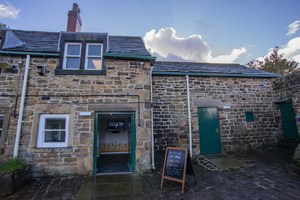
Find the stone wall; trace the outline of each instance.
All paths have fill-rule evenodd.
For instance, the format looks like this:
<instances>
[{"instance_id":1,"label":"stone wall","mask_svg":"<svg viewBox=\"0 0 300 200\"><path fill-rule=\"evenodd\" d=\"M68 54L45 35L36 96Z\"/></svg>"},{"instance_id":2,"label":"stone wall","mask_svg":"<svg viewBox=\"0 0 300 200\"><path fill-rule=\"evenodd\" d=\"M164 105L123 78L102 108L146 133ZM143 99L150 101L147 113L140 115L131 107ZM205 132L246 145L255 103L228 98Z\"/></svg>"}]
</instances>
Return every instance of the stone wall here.
<instances>
[{"instance_id":1,"label":"stone wall","mask_svg":"<svg viewBox=\"0 0 300 200\"><path fill-rule=\"evenodd\" d=\"M150 63L146 62L143 67L135 66L129 66L128 61L116 60L108 59L104 60L107 71L106 75L55 75L55 69L58 65L59 59L53 58L40 58L32 57L30 63L30 68L26 100L25 104L19 151L19 155L24 158L33 165L33 171L54 174L74 173L85 174L93 170L94 119L96 112L105 111L109 112L118 111L130 111L136 113L136 145L137 171L141 171L150 168L151 142L150 107ZM68 147L64 148L37 148L36 145L40 114L69 114L70 118L69 139ZM8 128L7 140L5 144L4 155L8 157L12 155L13 151L17 123L17 119L10 114L10 124ZM22 71L21 75L6 73L1 73L0 78L4 80L12 80L13 84L6 83L0 87L2 96L12 89L11 94L15 94L18 77L22 77ZM14 98L10 97L5 97L9 103L4 105L0 105L1 109L14 108ZM42 76L37 73L37 66L47 64L46 73ZM79 112L87 112L91 112L92 116L79 116ZM20 68L24 71L25 59ZM12 58L16 63L19 57ZM19 112L19 104L16 111Z\"/></svg>"},{"instance_id":2,"label":"stone wall","mask_svg":"<svg viewBox=\"0 0 300 200\"><path fill-rule=\"evenodd\" d=\"M300 71L299 71L292 74L284 76L275 80L273 86L275 94L275 101L280 102L280 101L291 100L293 105L294 110L296 114L296 115L300 115ZM298 129L298 133L300 133L300 123L297 123Z\"/></svg>"},{"instance_id":3,"label":"stone wall","mask_svg":"<svg viewBox=\"0 0 300 200\"><path fill-rule=\"evenodd\" d=\"M275 94L275 100L278 102L282 101L291 100L296 116L300 116L300 71L299 71L292 74L284 76L280 78L275 80L273 86ZM295 151L294 158L294 159L300 166L300 143ZM300 122L296 122L298 128L298 132L300 135Z\"/></svg>"},{"instance_id":4,"label":"stone wall","mask_svg":"<svg viewBox=\"0 0 300 200\"><path fill-rule=\"evenodd\" d=\"M193 154L196 155L200 153L199 132L197 110L198 107L217 107L218 109L222 151L234 151L242 149L258 148L267 145L274 144L276 140L272 140L272 135L279 127L276 119L278 119L278 113L274 107L273 102L272 79L256 78L241 78L219 77L196 77L192 76L189 81L190 90L192 125ZM162 153L167 146L183 146L188 147L189 142L187 91L186 76L154 76L153 82L154 121L155 152ZM245 111L253 111L256 121L247 123L245 119Z\"/></svg>"}]
</instances>

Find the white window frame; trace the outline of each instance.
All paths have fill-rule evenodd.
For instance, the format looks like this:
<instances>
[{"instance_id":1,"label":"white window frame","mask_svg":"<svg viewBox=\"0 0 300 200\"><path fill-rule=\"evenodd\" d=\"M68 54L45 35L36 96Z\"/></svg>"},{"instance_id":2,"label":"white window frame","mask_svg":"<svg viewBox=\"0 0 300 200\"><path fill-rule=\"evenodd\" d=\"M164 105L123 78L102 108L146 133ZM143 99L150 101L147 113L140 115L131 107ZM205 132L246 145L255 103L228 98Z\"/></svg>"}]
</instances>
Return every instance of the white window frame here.
<instances>
[{"instance_id":1,"label":"white window frame","mask_svg":"<svg viewBox=\"0 0 300 200\"><path fill-rule=\"evenodd\" d=\"M37 147L40 148L52 148L67 147L68 145L69 126L69 115L61 114L42 114L41 116L40 114L39 127L38 134ZM44 142L45 132L45 123L46 119L48 119L50 118L54 119L55 118L61 119L65 119L65 129L64 129L66 134L65 137L65 142Z\"/></svg>"},{"instance_id":2,"label":"white window frame","mask_svg":"<svg viewBox=\"0 0 300 200\"><path fill-rule=\"evenodd\" d=\"M69 43L65 43L64 55L63 62L63 69L70 70L79 70L80 68L81 53L82 45L81 43L75 43L67 42ZM67 49L68 45L80 45L79 55L67 55ZM67 58L79 58L79 67L77 68L66 68L67 60Z\"/></svg>"},{"instance_id":3,"label":"white window frame","mask_svg":"<svg viewBox=\"0 0 300 200\"><path fill-rule=\"evenodd\" d=\"M0 139L3 133L4 119L4 115L2 114L0 114L0 117L2 117L2 127L0 127L0 131L1 131L0 135Z\"/></svg>"},{"instance_id":4,"label":"white window frame","mask_svg":"<svg viewBox=\"0 0 300 200\"><path fill-rule=\"evenodd\" d=\"M85 60L85 70L102 70L102 62L103 58L102 60L103 54L103 44L101 43L87 43L86 45ZM100 58L101 62L101 64L100 69L91 69L87 68L88 66L88 58ZM100 45L101 47L101 53L100 57L99 55L88 55L88 50L90 45Z\"/></svg>"}]
</instances>

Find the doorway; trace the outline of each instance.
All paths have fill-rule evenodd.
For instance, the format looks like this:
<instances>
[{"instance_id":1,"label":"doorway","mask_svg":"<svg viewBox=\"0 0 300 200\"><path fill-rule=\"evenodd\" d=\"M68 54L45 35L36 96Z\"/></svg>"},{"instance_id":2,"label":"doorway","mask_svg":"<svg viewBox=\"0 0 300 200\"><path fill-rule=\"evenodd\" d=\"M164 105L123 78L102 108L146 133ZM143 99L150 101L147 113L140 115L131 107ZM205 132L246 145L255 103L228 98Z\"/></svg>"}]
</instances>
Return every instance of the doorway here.
<instances>
[{"instance_id":1,"label":"doorway","mask_svg":"<svg viewBox=\"0 0 300 200\"><path fill-rule=\"evenodd\" d=\"M221 153L221 144L219 126L219 122L217 108L215 107L210 107L206 108L198 108L198 120L200 139L200 154L204 155L211 154L216 154Z\"/></svg>"},{"instance_id":2,"label":"doorway","mask_svg":"<svg viewBox=\"0 0 300 200\"><path fill-rule=\"evenodd\" d=\"M296 119L296 115L293 108L292 102L288 101L289 102L284 102L280 103L280 110L281 114L282 126L283 134L285 139L299 139L298 128L297 129Z\"/></svg>"},{"instance_id":3,"label":"doorway","mask_svg":"<svg viewBox=\"0 0 300 200\"><path fill-rule=\"evenodd\" d=\"M108 113L100 112L96 114L95 120L94 145L94 174L121 173L130 173L135 172L135 152L136 136L135 117L135 113L131 112L112 112Z\"/></svg>"}]
</instances>

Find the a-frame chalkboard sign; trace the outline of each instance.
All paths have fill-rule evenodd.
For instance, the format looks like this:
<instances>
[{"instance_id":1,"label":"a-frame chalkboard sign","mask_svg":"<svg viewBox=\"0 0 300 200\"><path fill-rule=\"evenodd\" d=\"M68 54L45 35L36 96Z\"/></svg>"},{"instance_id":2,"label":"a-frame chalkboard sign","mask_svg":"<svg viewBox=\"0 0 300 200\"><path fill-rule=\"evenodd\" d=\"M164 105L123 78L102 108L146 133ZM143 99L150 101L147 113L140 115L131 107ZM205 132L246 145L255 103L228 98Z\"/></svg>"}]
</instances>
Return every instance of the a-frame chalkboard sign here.
<instances>
[{"instance_id":1,"label":"a-frame chalkboard sign","mask_svg":"<svg viewBox=\"0 0 300 200\"><path fill-rule=\"evenodd\" d=\"M185 180L186 174L195 175L192 168L191 159L187 148L171 147L167 147L165 155L165 157L162 175L161 182L161 188L163 187L163 183L164 179L166 179L182 183L182 188L181 192L184 193Z\"/></svg>"}]
</instances>

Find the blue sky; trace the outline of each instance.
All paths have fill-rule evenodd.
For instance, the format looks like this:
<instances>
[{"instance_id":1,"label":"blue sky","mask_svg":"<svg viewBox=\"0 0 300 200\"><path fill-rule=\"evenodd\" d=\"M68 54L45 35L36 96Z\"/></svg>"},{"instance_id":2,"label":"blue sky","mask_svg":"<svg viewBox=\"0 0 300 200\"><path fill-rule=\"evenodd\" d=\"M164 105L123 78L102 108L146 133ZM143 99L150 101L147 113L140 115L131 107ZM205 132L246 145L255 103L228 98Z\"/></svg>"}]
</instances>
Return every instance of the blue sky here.
<instances>
[{"instance_id":1,"label":"blue sky","mask_svg":"<svg viewBox=\"0 0 300 200\"><path fill-rule=\"evenodd\" d=\"M72 3L78 3L81 10L81 16L83 23L82 32L107 32L111 35L126 35L141 36L150 52L161 60L172 60L204 62L234 62L244 64L253 59L264 56L275 46L280 46L280 52L290 59L300 62L300 25L300 0L151 0L53 0L49 1L43 0L0 0L0 22L7 24L13 29L35 30L42 31L65 31L68 11L72 8Z\"/></svg>"}]
</instances>

